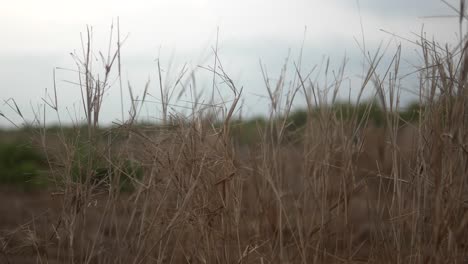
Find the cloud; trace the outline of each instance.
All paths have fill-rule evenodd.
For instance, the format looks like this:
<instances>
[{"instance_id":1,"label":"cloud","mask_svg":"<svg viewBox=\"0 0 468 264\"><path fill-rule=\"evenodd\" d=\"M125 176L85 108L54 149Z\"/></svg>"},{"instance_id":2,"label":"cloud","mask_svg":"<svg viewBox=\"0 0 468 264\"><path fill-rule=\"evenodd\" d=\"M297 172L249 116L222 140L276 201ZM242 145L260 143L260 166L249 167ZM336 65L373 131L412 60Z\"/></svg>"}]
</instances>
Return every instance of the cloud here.
<instances>
[{"instance_id":1,"label":"cloud","mask_svg":"<svg viewBox=\"0 0 468 264\"><path fill-rule=\"evenodd\" d=\"M219 0L191 0L151 1L143 0L131 1L111 0L94 1L90 0L72 1L47 0L42 1L20 0L7 2L0 12L0 30L7 41L0 42L0 52L8 53L15 52L39 52L71 49L79 45L79 32L85 31L85 25L93 26L97 37L104 36L103 40L98 42L105 46L110 24L119 15L122 34L131 33L127 52L137 52L141 50L154 49L162 45L171 47L176 46L179 51L185 51L206 44L208 40L213 40L216 33L216 28L220 28L223 39L242 39L247 41L251 38L261 37L268 38L282 38L296 41L301 39L304 27L308 27L308 35L317 39L339 36L352 37L360 34L361 26L356 1L340 0L327 1L311 0L282 1L278 0L239 0L235 1ZM453 23L437 20L420 20L418 16L438 14L437 10L443 6L440 1L432 0L397 1L375 0L360 0L361 16L368 41L379 42L385 35L378 30L383 29L405 35L409 30L419 32L423 22L427 24L426 28L431 34L448 32Z\"/></svg>"},{"instance_id":2,"label":"cloud","mask_svg":"<svg viewBox=\"0 0 468 264\"><path fill-rule=\"evenodd\" d=\"M421 17L425 16L455 14L446 4L439 0L413 0L409 1L405 0L380 1L372 0L360 0L358 1L343 1L341 2L349 8L356 8L358 2L362 12L382 17L391 17L395 18L400 17ZM453 1L448 1L454 3L455 7L459 5Z\"/></svg>"},{"instance_id":3,"label":"cloud","mask_svg":"<svg viewBox=\"0 0 468 264\"><path fill-rule=\"evenodd\" d=\"M405 55L412 57L418 47L404 39L417 40L423 24L428 38L435 36L436 41L455 43L458 29L458 18L440 19L422 18L429 15L451 14L451 10L439 1L433 0L392 1L382 0L359 0L361 13L358 12L356 1L342 0L321 1L317 0L297 0L293 1L273 0L162 0L158 1L140 0L131 1L115 0L94 1L90 0L73 1L45 0L41 1L19 0L4 4L0 12L0 28L3 40L0 44L0 76L4 100L12 96L26 109L30 109L30 102L40 103L46 87L52 88L52 67L57 66L75 68L69 52L81 49L80 32L86 32L86 25L93 26L95 50L106 51L108 47L110 25L119 15L122 35L131 34L123 47L124 78L132 83L137 92L141 91L148 78L155 79L155 59L160 56L166 64L174 52L178 66L188 61L194 68L200 64L206 65L212 62L206 60L216 42L217 29L219 28L219 45L222 62L237 84L244 86L248 101L257 113L266 109L266 104L257 104L258 98L252 95L265 92L259 65L259 58L266 65L272 77L276 77L290 48L292 60L296 60L307 28L303 60L305 69L321 63L323 56L330 55L334 66L338 68L345 53L351 60L350 69L353 75L360 70L361 54L355 40L362 41L361 20L367 49L373 54L380 43L391 43L390 55L399 43L403 44ZM72 105L80 100L75 87L59 81L60 94L64 97L62 105ZM103 119L109 121L115 118L112 113L120 113L120 107L108 103ZM76 77L62 72L57 77L68 80ZM110 91L109 100L119 100L119 94ZM380 29L399 35L396 38Z\"/></svg>"}]
</instances>

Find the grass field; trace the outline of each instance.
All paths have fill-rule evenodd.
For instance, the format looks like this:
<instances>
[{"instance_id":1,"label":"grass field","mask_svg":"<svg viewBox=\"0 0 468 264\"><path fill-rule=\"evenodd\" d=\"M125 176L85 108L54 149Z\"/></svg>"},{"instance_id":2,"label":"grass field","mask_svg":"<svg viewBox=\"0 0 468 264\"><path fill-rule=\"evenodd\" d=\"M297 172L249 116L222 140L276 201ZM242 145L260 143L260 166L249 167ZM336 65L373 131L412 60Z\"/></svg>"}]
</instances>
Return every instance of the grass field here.
<instances>
[{"instance_id":1,"label":"grass field","mask_svg":"<svg viewBox=\"0 0 468 264\"><path fill-rule=\"evenodd\" d=\"M254 120L241 120L235 115L244 95L223 69L216 50L217 66L211 68L214 76L213 89L224 89L232 93L231 99L221 106L194 100L187 116L171 112L171 89L161 84L162 121L156 124L138 123L138 116L147 92L137 101L132 94L132 108L126 121L108 128L99 126L99 116L105 92L110 86L112 73L120 77L120 45L109 58L95 58L89 44L85 46L78 68L83 97L85 122L76 126L48 128L41 122L21 132L5 132L0 154L1 182L9 185L0 194L0 263L466 263L468 259L468 92L467 88L468 56L465 44L452 50L423 38L418 41L423 60L414 75L420 80L418 90L420 101L408 107L399 106L400 93L399 78L400 49L395 53L384 75L375 70L381 63L379 54L362 53L368 69L356 90L375 89L375 97L364 103L360 94L350 102L338 102L335 95L328 101L324 94L336 95L342 89L343 71L339 69L327 78L313 79L296 68L292 86L286 85L286 73L282 72L275 84L265 84L271 102L268 117ZM307 106L303 111L291 111L297 97L305 98ZM91 60L102 60L105 69L94 69ZM56 110L58 98L47 105ZM12 185L21 186L29 192L12 189ZM27 142L36 147L21 151Z\"/></svg>"}]
</instances>

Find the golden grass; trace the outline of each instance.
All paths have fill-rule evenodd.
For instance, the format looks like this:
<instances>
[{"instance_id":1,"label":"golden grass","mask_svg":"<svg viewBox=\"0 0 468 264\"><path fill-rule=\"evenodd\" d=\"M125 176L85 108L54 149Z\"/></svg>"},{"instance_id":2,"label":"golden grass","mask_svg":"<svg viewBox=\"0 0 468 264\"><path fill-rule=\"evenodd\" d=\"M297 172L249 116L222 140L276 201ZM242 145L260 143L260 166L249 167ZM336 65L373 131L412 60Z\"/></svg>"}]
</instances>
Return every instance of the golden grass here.
<instances>
[{"instance_id":1,"label":"golden grass","mask_svg":"<svg viewBox=\"0 0 468 264\"><path fill-rule=\"evenodd\" d=\"M378 75L374 69L379 62L378 57L366 57L369 68L361 89L373 84L376 89L376 98L385 111L385 125L377 128L355 114L345 120L337 118L338 114L319 94L319 86L301 74L297 66L293 90L287 90L283 71L276 86L266 84L271 103L270 118L266 125L258 128L258 141L248 145L240 145L231 139L232 120L242 94L224 71L215 48L217 67L213 72L214 79L225 83L232 93L232 101L222 106L222 112L217 106L207 107L195 99L190 117L178 117L169 113L170 92L161 85L164 108L164 126L143 127L135 124L141 103L134 101L129 120L104 133L99 129L99 112L113 63L120 58L120 44L114 55L104 60L106 77L98 79L91 66L92 54L89 44L85 47L79 70L87 120L86 131L77 130L74 137L66 137L57 129L58 145L51 149L46 128L41 129L40 142L48 154L51 177L56 184L51 197L59 204L46 213L48 221L37 226L34 219L20 228L1 237L0 252L6 263L11 263L21 255L27 254L40 263L54 262L65 263L465 263L468 259L468 208L467 203L468 125L466 80L468 61L464 46L454 52L422 38L420 44L425 63L419 67L421 116L417 122L405 123L398 115L398 69L401 52L397 51L386 75ZM294 97L306 96L309 116L306 126L292 137L287 132L288 120ZM336 76L331 94L339 91L343 76L341 68ZM131 180L132 191L123 191L119 186L123 177ZM96 182L96 167L106 167L109 171ZM139 165L141 173L125 169L128 161Z\"/></svg>"}]
</instances>

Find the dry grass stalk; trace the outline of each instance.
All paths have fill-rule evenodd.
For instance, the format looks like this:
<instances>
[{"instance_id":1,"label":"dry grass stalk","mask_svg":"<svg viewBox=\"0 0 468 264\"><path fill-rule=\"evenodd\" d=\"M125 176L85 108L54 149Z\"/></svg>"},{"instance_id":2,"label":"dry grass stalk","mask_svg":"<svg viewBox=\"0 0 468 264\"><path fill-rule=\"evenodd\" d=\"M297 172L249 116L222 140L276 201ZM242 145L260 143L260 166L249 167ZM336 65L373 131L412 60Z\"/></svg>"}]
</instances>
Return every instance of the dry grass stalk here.
<instances>
[{"instance_id":1,"label":"dry grass stalk","mask_svg":"<svg viewBox=\"0 0 468 264\"><path fill-rule=\"evenodd\" d=\"M146 127L136 123L139 111L144 103L149 84L140 102L133 96L129 120L103 134L99 126L99 115L105 90L109 88L114 61L118 58L120 76L120 35L117 51L106 59L100 55L105 66L103 79L94 72L90 30L80 58L76 56L87 122L85 132L77 128L73 137L65 136L62 129L55 140L43 130L42 143L47 149L53 179L56 184L53 199L61 205L47 214L52 221L34 227L33 222L1 239L0 252L9 263L18 257L19 247L32 248L31 255L41 262L96 263L291 263L434 263L467 261L467 204L468 125L466 81L468 58L463 47L459 54L422 39L420 43L425 64L420 69L420 120L407 124L398 117L400 47L384 74L380 75L375 71L381 60L379 52L373 57L365 55L369 68L357 100L369 84L374 84L378 101L385 113L383 128L369 122L370 106L363 117L354 112L349 119L339 119L344 114L332 108L344 78L346 59L331 83L316 82L297 65L291 87L287 87L287 61L275 85L271 84L266 70L262 70L271 104L270 115L266 126L258 126L258 141L250 146L240 146L232 138L232 124L242 93L224 71L216 49L213 73L213 95L220 79L232 93L233 101L220 108L214 104L208 108L200 103L196 91L181 91L196 94L191 115L185 118L169 113L173 91L163 85L159 62L159 86L163 108L163 125ZM308 111L307 125L291 135L288 116L298 95L306 96ZM185 81L184 69L172 88ZM327 62L324 75L331 74ZM122 180L130 190L124 191ZM193 73L187 79L194 80Z\"/></svg>"}]
</instances>

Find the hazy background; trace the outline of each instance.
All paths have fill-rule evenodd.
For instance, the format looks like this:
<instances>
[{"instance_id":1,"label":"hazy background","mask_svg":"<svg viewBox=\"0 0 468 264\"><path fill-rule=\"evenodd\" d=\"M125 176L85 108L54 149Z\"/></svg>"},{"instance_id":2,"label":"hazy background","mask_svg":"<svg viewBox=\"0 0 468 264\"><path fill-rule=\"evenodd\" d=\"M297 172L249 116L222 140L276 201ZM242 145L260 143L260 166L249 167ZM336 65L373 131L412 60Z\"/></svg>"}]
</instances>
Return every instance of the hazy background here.
<instances>
[{"instance_id":1,"label":"hazy background","mask_svg":"<svg viewBox=\"0 0 468 264\"><path fill-rule=\"evenodd\" d=\"M423 26L427 38L442 42L455 43L458 39L458 18L452 9L439 0L359 0L360 12L357 1L343 0L320 1L308 0L283 1L275 0L166 0L150 1L90 0L70 1L48 0L18 0L3 2L0 11L0 67L1 113L19 125L23 122L3 101L14 98L27 120L33 120L35 111L42 108L46 87L50 93L53 87L53 67L77 69L69 53L81 50L80 32L86 32L86 25L93 26L94 46L95 50L107 51L110 26L119 16L121 36L130 34L122 49L125 108L126 112L129 105L127 81L131 84L136 93L141 93L147 80L151 80L149 92L157 98L149 98L157 103L159 91L157 76L156 59L160 59L163 70L175 78L183 63L194 69L199 65L207 66L214 64L211 49L216 43L217 28L219 28L219 55L224 67L239 87L243 86L245 99L244 114L250 116L265 114L269 108L258 60L267 66L269 77L277 77L286 56L291 52L290 68L291 77L293 72L292 62L297 60L306 27L302 68L306 72L322 62L325 56L330 56L332 68L339 68L345 54L349 59L347 77L351 78L351 92L360 88L354 78L362 73L362 57L355 39L362 42L361 20L367 50L374 53L380 43L390 44L387 53L391 57L399 44L403 44L402 74L413 71L411 64L418 63L418 46L382 31L392 32L410 40L417 40ZM75 81L77 73L57 69L56 75L60 112L62 121L70 120L68 113L80 119L83 115L81 109L79 87L64 81ZM105 124L121 119L120 94L119 87L115 86L107 93L101 119ZM198 88L211 89L210 74L199 69ZM159 117L159 104L147 104L142 116ZM57 117L52 111L46 110L46 120L51 123L57 122ZM406 89L411 90L411 77L402 82ZM9 126L9 121L0 117L0 126ZM412 100L409 92L402 96L403 101ZM447 1L458 8L458 0ZM431 17L449 15L455 17ZM173 67L167 67L172 60Z\"/></svg>"}]
</instances>

